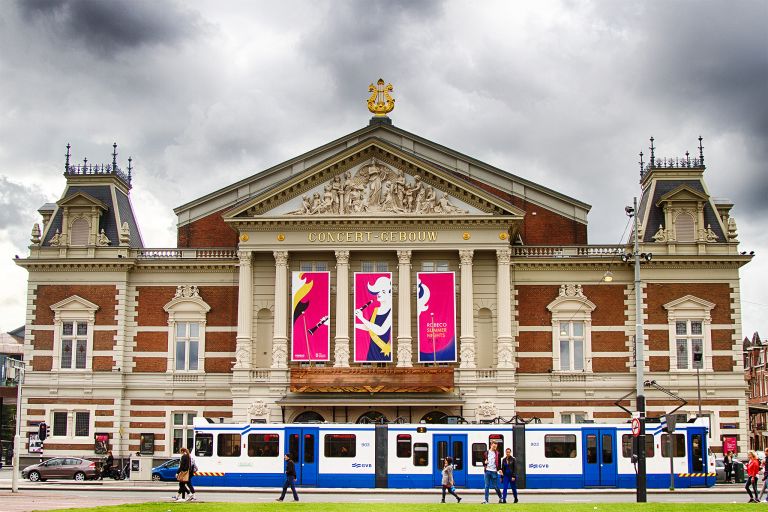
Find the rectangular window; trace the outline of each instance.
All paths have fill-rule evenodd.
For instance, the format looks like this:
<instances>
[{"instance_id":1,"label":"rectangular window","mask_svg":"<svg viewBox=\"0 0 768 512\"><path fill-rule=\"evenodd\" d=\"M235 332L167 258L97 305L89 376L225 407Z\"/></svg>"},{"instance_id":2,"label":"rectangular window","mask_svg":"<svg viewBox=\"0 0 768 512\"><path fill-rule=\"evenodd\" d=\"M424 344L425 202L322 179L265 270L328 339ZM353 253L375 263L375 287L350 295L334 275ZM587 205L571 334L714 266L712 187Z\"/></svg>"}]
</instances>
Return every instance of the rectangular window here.
<instances>
[{"instance_id":1,"label":"rectangular window","mask_svg":"<svg viewBox=\"0 0 768 512\"><path fill-rule=\"evenodd\" d=\"M176 338L175 342L176 348L176 356L175 369L179 371L197 371L199 368L199 336L200 324L197 322L176 322Z\"/></svg>"},{"instance_id":2,"label":"rectangular window","mask_svg":"<svg viewBox=\"0 0 768 512\"><path fill-rule=\"evenodd\" d=\"M60 368L65 369L85 369L87 360L87 344L88 324L84 321L70 321L62 323Z\"/></svg>"},{"instance_id":3,"label":"rectangular window","mask_svg":"<svg viewBox=\"0 0 768 512\"><path fill-rule=\"evenodd\" d=\"M189 413L179 412L172 414L173 420L173 453L179 453L180 448L184 446L191 450L194 448L194 436L193 421L196 415L195 413Z\"/></svg>"},{"instance_id":4,"label":"rectangular window","mask_svg":"<svg viewBox=\"0 0 768 512\"><path fill-rule=\"evenodd\" d=\"M685 434L671 434L672 438L672 449L673 457L677 458L680 457L685 457L686 452L685 445ZM662 434L661 439L661 447L662 457L669 458L669 450L670 434Z\"/></svg>"},{"instance_id":5,"label":"rectangular window","mask_svg":"<svg viewBox=\"0 0 768 512\"><path fill-rule=\"evenodd\" d=\"M241 454L241 434L218 434L217 441L217 455L221 457L239 457Z\"/></svg>"},{"instance_id":6,"label":"rectangular window","mask_svg":"<svg viewBox=\"0 0 768 512\"><path fill-rule=\"evenodd\" d=\"M388 272L388 261L361 261L361 272Z\"/></svg>"},{"instance_id":7,"label":"rectangular window","mask_svg":"<svg viewBox=\"0 0 768 512\"><path fill-rule=\"evenodd\" d=\"M480 467L484 465L485 455L488 446L484 443L472 443L472 466L476 467Z\"/></svg>"},{"instance_id":8,"label":"rectangular window","mask_svg":"<svg viewBox=\"0 0 768 512\"><path fill-rule=\"evenodd\" d=\"M208 457L212 456L213 450L213 434L198 434L195 439L195 456Z\"/></svg>"},{"instance_id":9,"label":"rectangular window","mask_svg":"<svg viewBox=\"0 0 768 512\"><path fill-rule=\"evenodd\" d=\"M90 412L75 412L75 431L74 435L78 437L86 437L90 435Z\"/></svg>"},{"instance_id":10,"label":"rectangular window","mask_svg":"<svg viewBox=\"0 0 768 512\"><path fill-rule=\"evenodd\" d=\"M584 322L559 322L560 371L580 371L584 370L584 333L585 331Z\"/></svg>"},{"instance_id":11,"label":"rectangular window","mask_svg":"<svg viewBox=\"0 0 768 512\"><path fill-rule=\"evenodd\" d=\"M311 272L315 271L319 272L328 270L327 262L323 261L302 261L299 265L299 270L303 272Z\"/></svg>"},{"instance_id":12,"label":"rectangular window","mask_svg":"<svg viewBox=\"0 0 768 512\"><path fill-rule=\"evenodd\" d=\"M631 458L633 451L633 444L634 436L630 434L624 434L622 437L622 457L627 458ZM645 436L646 445L645 452L647 458L652 458L655 454L654 436L647 434Z\"/></svg>"},{"instance_id":13,"label":"rectangular window","mask_svg":"<svg viewBox=\"0 0 768 512\"><path fill-rule=\"evenodd\" d=\"M67 436L67 421L68 413L63 411L58 412L53 412L53 429L52 436Z\"/></svg>"},{"instance_id":14,"label":"rectangular window","mask_svg":"<svg viewBox=\"0 0 768 512\"><path fill-rule=\"evenodd\" d=\"M561 413L561 423L584 423L587 418L587 413Z\"/></svg>"},{"instance_id":15,"label":"rectangular window","mask_svg":"<svg viewBox=\"0 0 768 512\"><path fill-rule=\"evenodd\" d=\"M576 443L576 436L572 434L549 434L545 436L545 458L574 458L577 456Z\"/></svg>"},{"instance_id":16,"label":"rectangular window","mask_svg":"<svg viewBox=\"0 0 768 512\"><path fill-rule=\"evenodd\" d=\"M414 466L421 467L428 466L429 458L429 448L427 443L414 443L413 448L413 462Z\"/></svg>"},{"instance_id":17,"label":"rectangular window","mask_svg":"<svg viewBox=\"0 0 768 512\"><path fill-rule=\"evenodd\" d=\"M677 358L677 369L703 369L704 343L703 334L703 322L699 320L682 320L675 322L675 343Z\"/></svg>"},{"instance_id":18,"label":"rectangular window","mask_svg":"<svg viewBox=\"0 0 768 512\"><path fill-rule=\"evenodd\" d=\"M398 434L396 444L396 453L398 458L410 458L412 454L411 438L411 434Z\"/></svg>"},{"instance_id":19,"label":"rectangular window","mask_svg":"<svg viewBox=\"0 0 768 512\"><path fill-rule=\"evenodd\" d=\"M449 271L449 266L447 261L423 261L422 264L422 271L427 272L445 272Z\"/></svg>"},{"instance_id":20,"label":"rectangular window","mask_svg":"<svg viewBox=\"0 0 768 512\"><path fill-rule=\"evenodd\" d=\"M248 434L248 457L279 457L279 434Z\"/></svg>"},{"instance_id":21,"label":"rectangular window","mask_svg":"<svg viewBox=\"0 0 768 512\"><path fill-rule=\"evenodd\" d=\"M352 458L356 456L356 434L326 434L325 439L324 452L326 457Z\"/></svg>"}]
</instances>

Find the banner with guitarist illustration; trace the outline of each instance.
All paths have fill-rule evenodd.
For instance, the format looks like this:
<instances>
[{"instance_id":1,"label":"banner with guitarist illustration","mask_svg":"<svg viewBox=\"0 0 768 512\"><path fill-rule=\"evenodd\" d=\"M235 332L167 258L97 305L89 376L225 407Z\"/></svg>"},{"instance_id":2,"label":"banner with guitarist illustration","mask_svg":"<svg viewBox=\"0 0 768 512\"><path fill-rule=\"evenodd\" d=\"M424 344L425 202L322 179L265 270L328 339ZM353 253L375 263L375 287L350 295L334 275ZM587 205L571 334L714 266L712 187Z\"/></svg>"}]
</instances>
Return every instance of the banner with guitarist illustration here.
<instances>
[{"instance_id":1,"label":"banner with guitarist illustration","mask_svg":"<svg viewBox=\"0 0 768 512\"><path fill-rule=\"evenodd\" d=\"M393 333L392 290L392 274L388 272L355 272L354 277L354 362L392 362Z\"/></svg>"},{"instance_id":2,"label":"banner with guitarist illustration","mask_svg":"<svg viewBox=\"0 0 768 512\"><path fill-rule=\"evenodd\" d=\"M326 271L311 272L293 271L292 276L292 310L291 361L329 361L330 347L330 273Z\"/></svg>"},{"instance_id":3,"label":"banner with guitarist illustration","mask_svg":"<svg viewBox=\"0 0 768 512\"><path fill-rule=\"evenodd\" d=\"M429 363L456 362L457 358L456 327L455 299L455 274L451 272L417 272L417 303L419 363Z\"/></svg>"}]
</instances>

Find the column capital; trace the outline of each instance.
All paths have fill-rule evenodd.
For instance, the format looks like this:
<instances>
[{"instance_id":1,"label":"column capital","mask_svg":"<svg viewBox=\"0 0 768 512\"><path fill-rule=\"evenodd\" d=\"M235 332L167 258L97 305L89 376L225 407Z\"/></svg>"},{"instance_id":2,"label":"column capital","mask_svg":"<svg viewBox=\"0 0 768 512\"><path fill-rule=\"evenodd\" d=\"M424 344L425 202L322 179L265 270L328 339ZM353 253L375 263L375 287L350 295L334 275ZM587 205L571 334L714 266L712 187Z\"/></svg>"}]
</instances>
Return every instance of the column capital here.
<instances>
[{"instance_id":1,"label":"column capital","mask_svg":"<svg viewBox=\"0 0 768 512\"><path fill-rule=\"evenodd\" d=\"M350 251L346 250L336 250L335 253L336 259L338 264L348 265L349 263Z\"/></svg>"},{"instance_id":2,"label":"column capital","mask_svg":"<svg viewBox=\"0 0 768 512\"><path fill-rule=\"evenodd\" d=\"M474 250L470 249L463 249L459 251L461 265L472 265L473 259Z\"/></svg>"},{"instance_id":3,"label":"column capital","mask_svg":"<svg viewBox=\"0 0 768 512\"><path fill-rule=\"evenodd\" d=\"M239 260L239 266L251 265L252 261L252 257L253 251L249 250L238 250L237 253Z\"/></svg>"},{"instance_id":4,"label":"column capital","mask_svg":"<svg viewBox=\"0 0 768 512\"><path fill-rule=\"evenodd\" d=\"M398 260L399 264L403 265L406 264L410 264L412 252L411 250L398 250L397 252Z\"/></svg>"},{"instance_id":5,"label":"column capital","mask_svg":"<svg viewBox=\"0 0 768 512\"><path fill-rule=\"evenodd\" d=\"M288 251L274 251L273 253L276 263L276 265L281 266L287 266L288 262Z\"/></svg>"},{"instance_id":6,"label":"column capital","mask_svg":"<svg viewBox=\"0 0 768 512\"><path fill-rule=\"evenodd\" d=\"M505 248L500 248L496 250L497 258L498 263L503 264L509 264L511 260L511 255L512 251L510 247L503 247Z\"/></svg>"}]
</instances>

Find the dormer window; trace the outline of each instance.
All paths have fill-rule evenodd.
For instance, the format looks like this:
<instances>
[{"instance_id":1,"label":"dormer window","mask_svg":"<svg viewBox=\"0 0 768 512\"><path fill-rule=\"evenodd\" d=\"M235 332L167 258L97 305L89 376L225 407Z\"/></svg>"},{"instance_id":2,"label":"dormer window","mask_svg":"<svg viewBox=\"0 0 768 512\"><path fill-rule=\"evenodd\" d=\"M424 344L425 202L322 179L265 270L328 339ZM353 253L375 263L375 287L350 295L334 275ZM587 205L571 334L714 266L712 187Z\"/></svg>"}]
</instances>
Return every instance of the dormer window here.
<instances>
[{"instance_id":1,"label":"dormer window","mask_svg":"<svg viewBox=\"0 0 768 512\"><path fill-rule=\"evenodd\" d=\"M690 213L682 212L677 215L674 222L676 239L679 242L695 242L695 222L693 217Z\"/></svg>"},{"instance_id":2,"label":"dormer window","mask_svg":"<svg viewBox=\"0 0 768 512\"><path fill-rule=\"evenodd\" d=\"M88 245L90 230L90 225L87 219L78 216L72 223L70 230L70 246L84 246Z\"/></svg>"}]
</instances>

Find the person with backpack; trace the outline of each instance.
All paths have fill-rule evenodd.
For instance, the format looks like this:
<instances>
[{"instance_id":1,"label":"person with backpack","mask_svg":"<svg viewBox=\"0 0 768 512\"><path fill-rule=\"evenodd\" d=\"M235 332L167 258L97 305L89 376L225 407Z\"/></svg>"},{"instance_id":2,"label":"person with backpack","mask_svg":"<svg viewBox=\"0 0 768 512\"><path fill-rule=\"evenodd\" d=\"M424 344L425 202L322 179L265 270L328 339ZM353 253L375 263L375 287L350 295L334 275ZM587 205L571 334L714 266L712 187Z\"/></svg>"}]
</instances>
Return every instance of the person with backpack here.
<instances>
[{"instance_id":1,"label":"person with backpack","mask_svg":"<svg viewBox=\"0 0 768 512\"><path fill-rule=\"evenodd\" d=\"M502 497L502 503L507 503L507 492L509 487L511 487L514 499L514 503L518 503L518 499L516 479L517 478L516 471L516 459L512 456L510 447L505 449L505 457L501 460L502 482L503 486Z\"/></svg>"},{"instance_id":2,"label":"person with backpack","mask_svg":"<svg viewBox=\"0 0 768 512\"><path fill-rule=\"evenodd\" d=\"M455 482L453 476L454 465L453 464L453 458L448 455L445 459L444 466L442 470L442 496L441 503L445 503L446 491L455 497L458 504L463 499L457 495L455 491Z\"/></svg>"},{"instance_id":3,"label":"person with backpack","mask_svg":"<svg viewBox=\"0 0 768 512\"><path fill-rule=\"evenodd\" d=\"M492 483L499 499L499 503L502 503L502 495L499 486L499 478L501 459L500 454L498 450L496 441L491 441L490 448L485 454L484 467L484 491L485 491L483 504L487 504L489 499L489 491Z\"/></svg>"}]
</instances>

